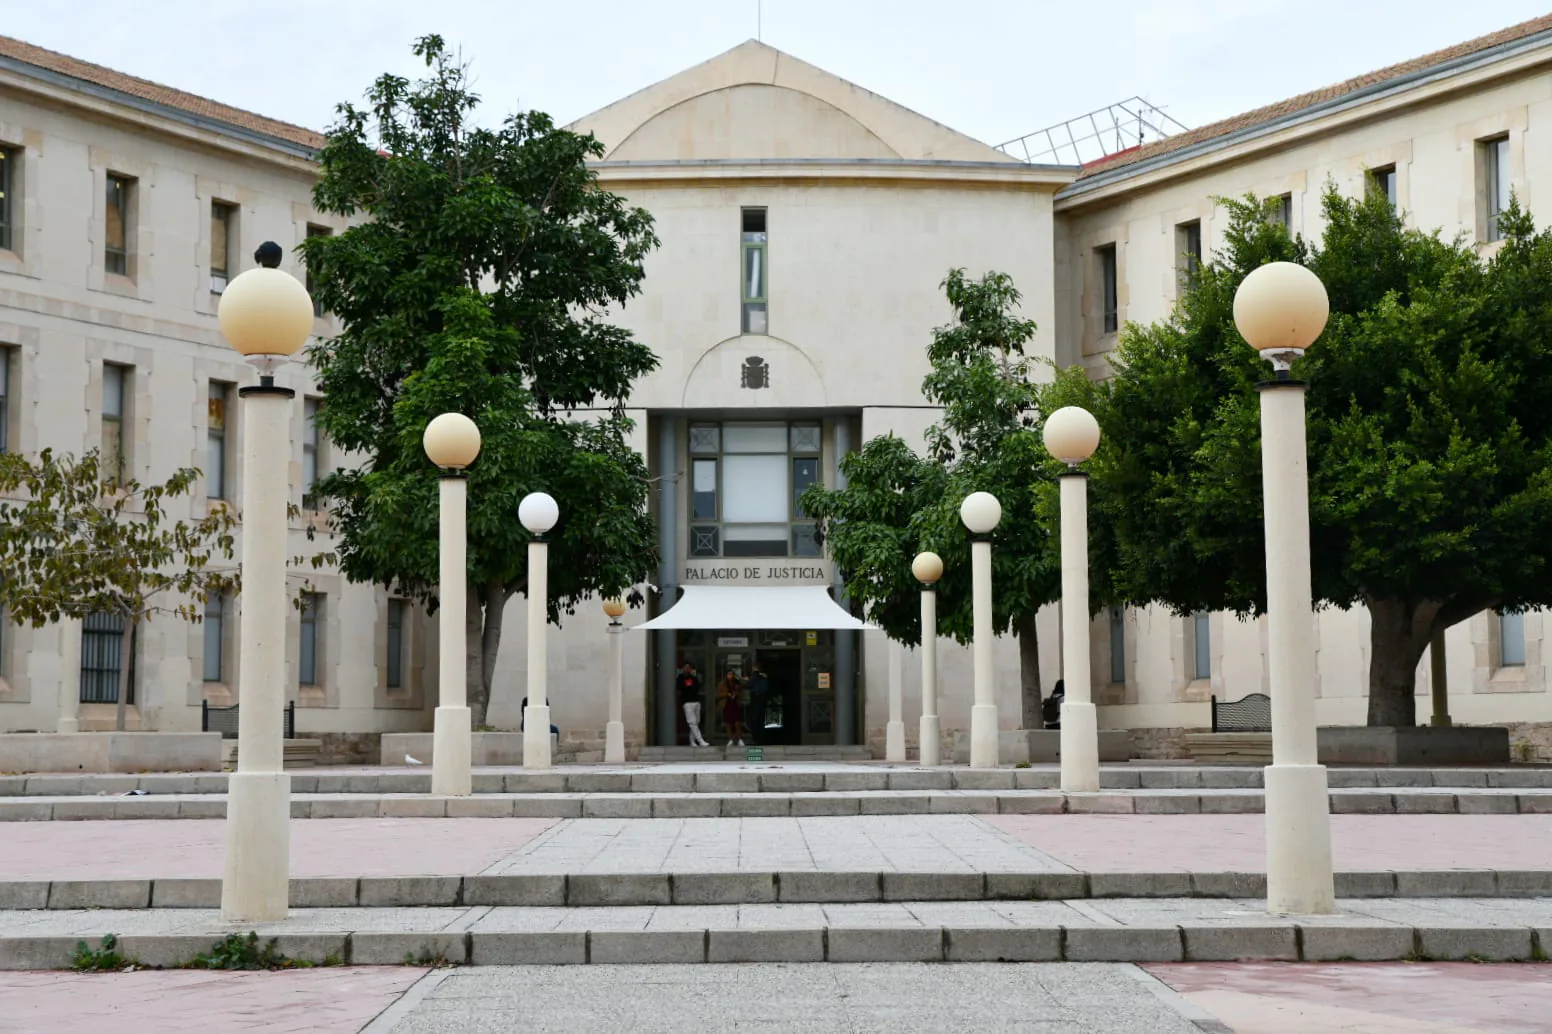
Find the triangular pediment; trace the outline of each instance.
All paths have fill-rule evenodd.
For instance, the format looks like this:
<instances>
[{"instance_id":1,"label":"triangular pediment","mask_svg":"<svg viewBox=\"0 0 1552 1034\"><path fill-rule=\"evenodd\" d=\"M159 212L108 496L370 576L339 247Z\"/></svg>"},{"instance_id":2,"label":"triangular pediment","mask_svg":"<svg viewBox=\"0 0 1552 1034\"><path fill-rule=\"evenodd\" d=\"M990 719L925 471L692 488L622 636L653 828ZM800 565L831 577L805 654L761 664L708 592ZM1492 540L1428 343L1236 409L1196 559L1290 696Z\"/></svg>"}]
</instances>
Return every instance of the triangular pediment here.
<instances>
[{"instance_id":1,"label":"triangular pediment","mask_svg":"<svg viewBox=\"0 0 1552 1034\"><path fill-rule=\"evenodd\" d=\"M810 159L876 159L1008 162L1014 159L983 143L763 43L752 39L716 57L661 81L576 121L569 129L595 134L606 147L605 161Z\"/></svg>"}]
</instances>

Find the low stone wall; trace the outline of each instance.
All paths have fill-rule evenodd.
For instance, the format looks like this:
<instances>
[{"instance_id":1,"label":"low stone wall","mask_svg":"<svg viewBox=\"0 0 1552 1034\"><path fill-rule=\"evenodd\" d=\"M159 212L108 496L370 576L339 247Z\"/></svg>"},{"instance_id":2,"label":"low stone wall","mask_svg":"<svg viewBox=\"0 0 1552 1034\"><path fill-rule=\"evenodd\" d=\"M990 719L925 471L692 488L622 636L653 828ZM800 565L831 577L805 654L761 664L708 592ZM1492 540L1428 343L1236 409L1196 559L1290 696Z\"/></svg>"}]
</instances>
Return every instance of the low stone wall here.
<instances>
[{"instance_id":1,"label":"low stone wall","mask_svg":"<svg viewBox=\"0 0 1552 1034\"><path fill-rule=\"evenodd\" d=\"M111 773L220 771L222 767L222 739L220 733L118 732L85 732L70 734L42 733L0 734L0 772L78 772Z\"/></svg>"},{"instance_id":2,"label":"low stone wall","mask_svg":"<svg viewBox=\"0 0 1552 1034\"><path fill-rule=\"evenodd\" d=\"M1511 761L1518 763L1552 763L1552 723L1545 722L1502 723L1508 729L1510 741Z\"/></svg>"},{"instance_id":3,"label":"low stone wall","mask_svg":"<svg viewBox=\"0 0 1552 1034\"><path fill-rule=\"evenodd\" d=\"M1443 764L1498 765L1510 761L1510 739L1508 731L1500 726L1407 727L1323 726L1317 730L1317 751L1319 763L1326 764L1392 765L1430 765Z\"/></svg>"},{"instance_id":4,"label":"low stone wall","mask_svg":"<svg viewBox=\"0 0 1552 1034\"><path fill-rule=\"evenodd\" d=\"M381 754L381 739L384 734L380 732L363 732L359 733L325 733L311 734L310 738L319 740L319 751L315 763L319 765L378 765Z\"/></svg>"},{"instance_id":5,"label":"low stone wall","mask_svg":"<svg viewBox=\"0 0 1552 1034\"><path fill-rule=\"evenodd\" d=\"M1210 732L1205 728L1140 728L1128 730L1131 740L1131 754L1134 759L1155 760L1175 760L1188 759L1192 756L1186 740L1187 734Z\"/></svg>"}]
</instances>

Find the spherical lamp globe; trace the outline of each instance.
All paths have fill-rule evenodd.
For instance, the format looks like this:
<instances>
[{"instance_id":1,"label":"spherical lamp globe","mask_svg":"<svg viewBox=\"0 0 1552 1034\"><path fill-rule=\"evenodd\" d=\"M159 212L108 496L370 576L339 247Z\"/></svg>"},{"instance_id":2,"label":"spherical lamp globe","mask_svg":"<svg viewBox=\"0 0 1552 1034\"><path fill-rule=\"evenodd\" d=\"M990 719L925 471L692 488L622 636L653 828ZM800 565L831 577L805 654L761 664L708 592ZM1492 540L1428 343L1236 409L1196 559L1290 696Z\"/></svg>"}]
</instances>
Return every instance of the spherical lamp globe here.
<instances>
[{"instance_id":1,"label":"spherical lamp globe","mask_svg":"<svg viewBox=\"0 0 1552 1034\"><path fill-rule=\"evenodd\" d=\"M224 288L218 307L218 321L222 334L235 350L261 367L272 367L299 352L312 331L314 316L312 301L303 284L291 275L271 266L258 266L237 276ZM266 245L259 253L266 259L279 260L279 246Z\"/></svg>"},{"instance_id":2,"label":"spherical lamp globe","mask_svg":"<svg viewBox=\"0 0 1552 1034\"><path fill-rule=\"evenodd\" d=\"M558 504L551 496L543 492L537 492L526 495L520 503L518 514L520 522L533 535L543 535L554 527L558 520L559 514Z\"/></svg>"},{"instance_id":3,"label":"spherical lamp globe","mask_svg":"<svg viewBox=\"0 0 1552 1034\"><path fill-rule=\"evenodd\" d=\"M1101 432L1096 418L1087 410L1076 406L1059 408L1046 419L1044 427L1044 442L1049 453L1055 458L1073 467L1091 457L1100 440Z\"/></svg>"},{"instance_id":4,"label":"spherical lamp globe","mask_svg":"<svg viewBox=\"0 0 1552 1034\"><path fill-rule=\"evenodd\" d=\"M617 621L626 611L626 606L624 602L617 597L611 597L603 600L602 606L605 613L612 621Z\"/></svg>"},{"instance_id":5,"label":"spherical lamp globe","mask_svg":"<svg viewBox=\"0 0 1552 1034\"><path fill-rule=\"evenodd\" d=\"M458 470L468 467L477 457L481 447L481 437L477 426L472 419L459 413L443 413L432 420L427 426L423 436L423 444L426 454L433 464L441 468Z\"/></svg>"},{"instance_id":6,"label":"spherical lamp globe","mask_svg":"<svg viewBox=\"0 0 1552 1034\"><path fill-rule=\"evenodd\" d=\"M1246 341L1263 354L1274 359L1279 355L1290 357L1300 354L1319 337L1329 317L1329 299L1321 280L1305 267L1289 262L1272 262L1258 268L1245 277L1234 296L1233 311L1235 324Z\"/></svg>"},{"instance_id":7,"label":"spherical lamp globe","mask_svg":"<svg viewBox=\"0 0 1552 1034\"><path fill-rule=\"evenodd\" d=\"M990 533L1001 520L1001 505L990 492L978 491L967 496L962 503L960 509L961 520L971 533L981 535Z\"/></svg>"},{"instance_id":8,"label":"spherical lamp globe","mask_svg":"<svg viewBox=\"0 0 1552 1034\"><path fill-rule=\"evenodd\" d=\"M920 582L927 584L934 584L942 577L944 566L942 559L934 552L927 551L918 554L912 562L911 569L914 577Z\"/></svg>"}]
</instances>

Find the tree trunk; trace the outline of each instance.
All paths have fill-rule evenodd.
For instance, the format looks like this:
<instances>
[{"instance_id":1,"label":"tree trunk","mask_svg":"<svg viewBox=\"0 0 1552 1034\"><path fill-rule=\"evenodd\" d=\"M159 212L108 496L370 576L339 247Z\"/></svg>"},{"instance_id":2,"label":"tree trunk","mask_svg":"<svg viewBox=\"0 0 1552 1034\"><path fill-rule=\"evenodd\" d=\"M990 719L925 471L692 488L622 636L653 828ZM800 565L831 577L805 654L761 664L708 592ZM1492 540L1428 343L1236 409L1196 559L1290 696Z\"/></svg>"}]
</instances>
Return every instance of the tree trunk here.
<instances>
[{"instance_id":1,"label":"tree trunk","mask_svg":"<svg viewBox=\"0 0 1552 1034\"><path fill-rule=\"evenodd\" d=\"M132 616L124 616L123 621L124 630L121 642L122 646L118 674L118 683L116 695L116 730L122 732L126 730L127 706L127 697L130 685L135 636L138 623Z\"/></svg>"},{"instance_id":2,"label":"tree trunk","mask_svg":"<svg viewBox=\"0 0 1552 1034\"><path fill-rule=\"evenodd\" d=\"M1040 677L1039 650L1035 615L1028 615L1017 619L1016 632L1019 647L1021 697L1020 730L1043 729L1041 684Z\"/></svg>"},{"instance_id":3,"label":"tree trunk","mask_svg":"<svg viewBox=\"0 0 1552 1034\"><path fill-rule=\"evenodd\" d=\"M500 644L505 605L510 593L500 582L469 588L466 618L466 692L473 727L486 725L495 666Z\"/></svg>"},{"instance_id":4,"label":"tree trunk","mask_svg":"<svg viewBox=\"0 0 1552 1034\"><path fill-rule=\"evenodd\" d=\"M1371 650L1367 723L1371 727L1416 726L1416 670L1432 636L1441 608L1440 601L1405 602L1398 600L1369 600L1367 606L1371 615Z\"/></svg>"}]
</instances>

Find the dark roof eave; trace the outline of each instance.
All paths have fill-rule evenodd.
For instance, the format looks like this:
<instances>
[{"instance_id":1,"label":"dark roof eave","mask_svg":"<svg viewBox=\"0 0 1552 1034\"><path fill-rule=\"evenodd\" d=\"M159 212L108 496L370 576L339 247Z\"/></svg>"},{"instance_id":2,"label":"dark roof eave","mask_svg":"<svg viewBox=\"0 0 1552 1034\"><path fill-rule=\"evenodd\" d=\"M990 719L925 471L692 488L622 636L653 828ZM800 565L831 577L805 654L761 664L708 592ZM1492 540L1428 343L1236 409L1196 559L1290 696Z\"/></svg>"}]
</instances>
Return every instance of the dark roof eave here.
<instances>
[{"instance_id":1,"label":"dark roof eave","mask_svg":"<svg viewBox=\"0 0 1552 1034\"><path fill-rule=\"evenodd\" d=\"M223 120L209 117L25 62L8 56L0 55L0 70L13 72L29 78L100 99L196 128L258 145L309 161L316 161L320 149Z\"/></svg>"},{"instance_id":2,"label":"dark roof eave","mask_svg":"<svg viewBox=\"0 0 1552 1034\"><path fill-rule=\"evenodd\" d=\"M1078 198L1124 180L1218 151L1394 94L1399 93L1525 52L1545 47L1552 42L1552 28L1531 35L1378 82L1263 122L1244 127L1173 150L1084 176L1055 193L1055 202Z\"/></svg>"}]
</instances>

